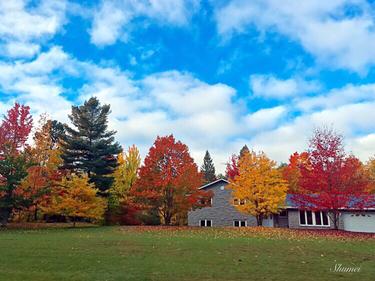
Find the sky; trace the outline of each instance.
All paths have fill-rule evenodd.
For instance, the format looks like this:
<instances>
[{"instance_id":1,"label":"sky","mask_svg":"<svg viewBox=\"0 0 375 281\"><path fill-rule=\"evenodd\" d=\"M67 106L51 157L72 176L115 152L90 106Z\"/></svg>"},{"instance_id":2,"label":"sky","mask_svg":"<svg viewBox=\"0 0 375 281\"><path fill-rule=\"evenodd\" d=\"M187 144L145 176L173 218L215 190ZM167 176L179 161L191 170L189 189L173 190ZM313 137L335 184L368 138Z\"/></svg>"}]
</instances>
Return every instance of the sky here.
<instances>
[{"instance_id":1,"label":"sky","mask_svg":"<svg viewBox=\"0 0 375 281\"><path fill-rule=\"evenodd\" d=\"M314 129L324 126L332 127L344 136L346 149L364 161L375 154L375 1L355 0L283 0L234 0L230 1L214 0L158 0L54 1L0 0L0 114L5 114L15 101L29 105L35 120L42 112L62 122L69 122L68 117L72 105L79 105L92 96L98 97L102 104L111 104L112 113L109 118L109 127L117 131L116 138L125 148L136 143L144 157L157 137L172 134L188 146L196 162L200 165L206 150L210 152L218 172L225 172L225 162L245 144L255 151L263 151L278 163L287 162L291 153L305 150Z\"/></svg>"}]
</instances>

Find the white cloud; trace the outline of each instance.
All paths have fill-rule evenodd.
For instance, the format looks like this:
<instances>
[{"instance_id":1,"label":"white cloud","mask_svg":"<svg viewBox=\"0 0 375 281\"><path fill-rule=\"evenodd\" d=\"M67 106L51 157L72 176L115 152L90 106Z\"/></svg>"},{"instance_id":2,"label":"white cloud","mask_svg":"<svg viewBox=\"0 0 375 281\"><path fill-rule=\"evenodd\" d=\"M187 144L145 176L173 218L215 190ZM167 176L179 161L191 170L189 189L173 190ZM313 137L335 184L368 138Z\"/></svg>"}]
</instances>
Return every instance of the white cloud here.
<instances>
[{"instance_id":1,"label":"white cloud","mask_svg":"<svg viewBox=\"0 0 375 281\"><path fill-rule=\"evenodd\" d=\"M254 131L259 130L268 130L274 127L279 124L281 118L287 113L287 109L283 106L277 106L277 107L261 109L253 113L246 116L245 118L245 122L246 122L249 129L250 130Z\"/></svg>"},{"instance_id":2,"label":"white cloud","mask_svg":"<svg viewBox=\"0 0 375 281\"><path fill-rule=\"evenodd\" d=\"M22 0L14 0L10 1L0 1L0 48L1 54L7 56L15 58L24 57L31 57L40 51L40 42L53 36L61 27L65 20L66 1L42 1L37 5L29 5L28 1Z\"/></svg>"},{"instance_id":3,"label":"white cloud","mask_svg":"<svg viewBox=\"0 0 375 281\"><path fill-rule=\"evenodd\" d=\"M197 0L192 1L180 0L164 0L138 1L122 0L120 1L102 1L101 4L94 13L92 27L90 31L91 38L91 42L99 46L111 45L118 40L127 41L132 29L132 25L130 23L135 19L141 17L146 17L157 22L159 24L169 24L179 26L186 25L189 19L199 5L199 1Z\"/></svg>"},{"instance_id":4,"label":"white cloud","mask_svg":"<svg viewBox=\"0 0 375 281\"><path fill-rule=\"evenodd\" d=\"M363 0L333 0L329 1L311 0L298 1L290 0L283 1L271 0L256 0L252 1L240 0L233 0L226 4L216 9L216 17L218 32L225 36L246 32L248 27L253 26L261 32L276 31L297 41L310 53L314 55L320 62L334 67L345 68L359 72L364 72L370 66L375 64L375 28L372 5Z\"/></svg>"},{"instance_id":5,"label":"white cloud","mask_svg":"<svg viewBox=\"0 0 375 281\"><path fill-rule=\"evenodd\" d=\"M322 126L331 126L344 135L346 147L348 151L353 151L361 160L365 161L370 156L375 154L375 146L370 146L373 142L373 133L375 129L375 125L372 121L375 117L375 102L364 102L362 103L350 103L340 106L303 113L286 123L279 125L275 128L267 131L263 131L255 135L250 142L250 146L258 150L263 150L272 158L278 161L286 162L291 154L296 151L302 151L306 149L313 130Z\"/></svg>"},{"instance_id":6,"label":"white cloud","mask_svg":"<svg viewBox=\"0 0 375 281\"><path fill-rule=\"evenodd\" d=\"M375 84L366 84L357 86L349 84L339 89L331 89L328 93L319 95L313 97L305 98L300 99L297 104L298 108L304 111L309 111L322 109L327 108L335 108L342 105L361 102L374 101L375 99Z\"/></svg>"},{"instance_id":7,"label":"white cloud","mask_svg":"<svg viewBox=\"0 0 375 281\"><path fill-rule=\"evenodd\" d=\"M301 78L291 78L284 80L278 78L271 75L251 75L250 80L250 87L252 92L255 97L282 99L295 96L318 91L320 87L318 83L314 81L306 81Z\"/></svg>"}]
</instances>

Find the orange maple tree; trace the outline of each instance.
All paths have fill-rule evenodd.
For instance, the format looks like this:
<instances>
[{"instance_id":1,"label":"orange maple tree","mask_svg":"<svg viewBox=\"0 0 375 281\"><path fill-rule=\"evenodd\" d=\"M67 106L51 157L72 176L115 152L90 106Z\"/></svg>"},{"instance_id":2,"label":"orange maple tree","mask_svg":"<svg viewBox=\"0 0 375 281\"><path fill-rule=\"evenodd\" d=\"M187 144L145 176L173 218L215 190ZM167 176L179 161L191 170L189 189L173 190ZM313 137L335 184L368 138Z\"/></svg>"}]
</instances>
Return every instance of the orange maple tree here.
<instances>
[{"instance_id":1,"label":"orange maple tree","mask_svg":"<svg viewBox=\"0 0 375 281\"><path fill-rule=\"evenodd\" d=\"M282 173L283 177L288 183L288 193L296 193L300 191L299 184L299 182L301 178L301 167L304 166L308 166L308 158L309 154L307 152L303 152L301 153L295 152L290 156L288 165L282 168Z\"/></svg>"}]
</instances>

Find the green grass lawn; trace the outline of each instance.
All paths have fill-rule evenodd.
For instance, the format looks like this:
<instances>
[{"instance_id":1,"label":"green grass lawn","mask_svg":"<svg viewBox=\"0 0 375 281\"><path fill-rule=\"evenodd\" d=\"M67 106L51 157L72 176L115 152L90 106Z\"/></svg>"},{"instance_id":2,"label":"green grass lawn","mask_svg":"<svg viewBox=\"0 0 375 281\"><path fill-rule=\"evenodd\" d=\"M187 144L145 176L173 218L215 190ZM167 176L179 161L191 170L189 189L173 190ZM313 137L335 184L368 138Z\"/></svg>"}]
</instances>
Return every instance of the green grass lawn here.
<instances>
[{"instance_id":1,"label":"green grass lawn","mask_svg":"<svg viewBox=\"0 0 375 281\"><path fill-rule=\"evenodd\" d=\"M0 231L0 280L122 280L276 280L280 281L291 280L367 280L375 280L375 238L364 239L320 236L319 234L306 235L302 232L286 230L277 230L203 229L148 227L88 227L90 228L22 230L11 229ZM335 273L329 271L337 262L346 266L353 265L362 267L360 273Z\"/></svg>"}]
</instances>

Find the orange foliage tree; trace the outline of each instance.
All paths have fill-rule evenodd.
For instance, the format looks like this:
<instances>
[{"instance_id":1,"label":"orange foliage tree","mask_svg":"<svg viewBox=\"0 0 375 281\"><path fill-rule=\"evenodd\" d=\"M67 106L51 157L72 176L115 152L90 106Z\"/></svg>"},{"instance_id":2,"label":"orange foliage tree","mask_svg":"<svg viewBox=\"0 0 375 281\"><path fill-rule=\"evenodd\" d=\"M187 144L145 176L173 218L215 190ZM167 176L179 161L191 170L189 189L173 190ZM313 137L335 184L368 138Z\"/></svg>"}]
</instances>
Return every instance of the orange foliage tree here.
<instances>
[{"instance_id":1,"label":"orange foliage tree","mask_svg":"<svg viewBox=\"0 0 375 281\"><path fill-rule=\"evenodd\" d=\"M22 181L21 185L17 188L17 192L23 196L29 203L24 207L30 214L33 213L33 219L37 221L39 206L44 204L56 182L61 179L61 173L59 169L62 163L60 156L61 153L59 148L59 144L54 142L51 134L52 126L52 121L47 119L45 115L41 115L39 127L35 133L33 140L34 140L34 144L30 150L31 159L34 164L27 170L28 174L27 177Z\"/></svg>"},{"instance_id":2,"label":"orange foliage tree","mask_svg":"<svg viewBox=\"0 0 375 281\"><path fill-rule=\"evenodd\" d=\"M133 201L141 208L152 210L156 210L160 216L163 224L170 225L173 220L178 220L178 217L184 216L192 208L204 206L204 204L210 197L211 195L197 188L203 183L203 178L189 153L188 147L170 135L165 137L157 137L154 143L144 161L139 171L139 177L131 191L133 197Z\"/></svg>"},{"instance_id":3,"label":"orange foliage tree","mask_svg":"<svg viewBox=\"0 0 375 281\"><path fill-rule=\"evenodd\" d=\"M54 189L48 203L42 207L43 212L50 215L58 215L67 217L73 220L74 227L77 219L82 218L86 218L96 220L102 219L106 208L106 202L103 198L96 196L98 191L92 183L89 183L89 179L87 175L75 175L73 174L63 178L58 188Z\"/></svg>"},{"instance_id":4,"label":"orange foliage tree","mask_svg":"<svg viewBox=\"0 0 375 281\"><path fill-rule=\"evenodd\" d=\"M288 183L288 193L295 193L299 192L300 188L299 187L299 183L301 176L301 169L302 165L304 166L308 166L308 154L307 152L303 152L299 154L300 153L296 152L290 156L288 165L282 168L282 171L283 177Z\"/></svg>"}]
</instances>

